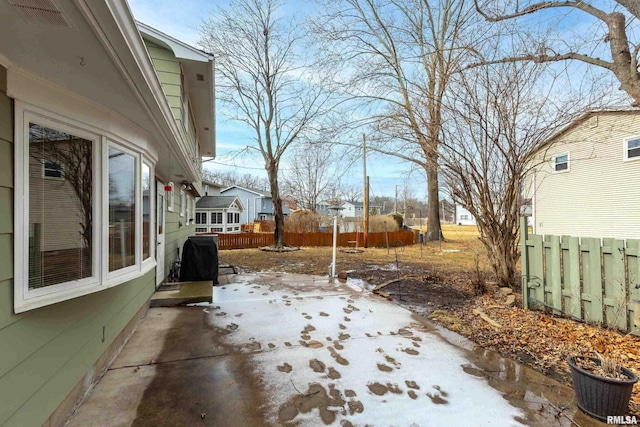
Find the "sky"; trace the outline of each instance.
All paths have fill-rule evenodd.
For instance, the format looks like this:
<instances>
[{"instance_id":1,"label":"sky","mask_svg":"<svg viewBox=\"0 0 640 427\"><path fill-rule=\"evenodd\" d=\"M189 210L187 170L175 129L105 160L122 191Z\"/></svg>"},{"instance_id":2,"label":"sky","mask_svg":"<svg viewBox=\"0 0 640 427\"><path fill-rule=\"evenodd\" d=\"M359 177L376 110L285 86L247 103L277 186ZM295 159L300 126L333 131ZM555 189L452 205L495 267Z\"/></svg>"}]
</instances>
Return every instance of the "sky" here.
<instances>
[{"instance_id":1,"label":"sky","mask_svg":"<svg viewBox=\"0 0 640 427\"><path fill-rule=\"evenodd\" d=\"M199 38L199 26L215 11L216 5L223 6L227 4L227 0L127 0L135 19L153 27L177 39L197 47ZM221 109L218 109L216 119L216 135L217 157L213 160L205 163L207 169L224 171L234 169L240 174L249 173L266 178L263 163L257 160L234 159L233 153L251 144L251 133L236 122L230 120L221 113ZM400 188L410 172L411 166L395 158L369 152L367 166L370 179L370 196L394 196L396 184ZM423 173L411 172L410 177L415 196L424 202L426 198L426 180ZM356 162L349 169L343 178L353 185L360 185L363 181L363 162ZM299 5L309 5L300 0ZM285 163L282 168L286 169Z\"/></svg>"},{"instance_id":2,"label":"sky","mask_svg":"<svg viewBox=\"0 0 640 427\"><path fill-rule=\"evenodd\" d=\"M180 40L197 47L199 38L199 27L214 13L216 8L226 6L230 0L127 0L136 19ZM216 133L217 157L206 164L206 169L224 171L235 169L238 174L249 173L266 178L266 173L261 159L249 160L232 155L252 143L252 130L226 117L219 102L216 114ZM396 185L401 188L405 182L409 182L414 195L421 201L426 201L426 180L423 171L415 171L415 166L398 158L369 152L368 157L367 169L371 185L371 196L394 196ZM563 43L579 43L596 54L603 44L593 45L595 38L586 36L594 34L594 23L584 19L585 15L575 10L567 9L564 15L555 15L546 11L526 17L534 27L538 24L542 27L552 21L557 25L556 42ZM551 65L551 70L556 72L561 80L574 84L578 76L586 76L588 71L599 72L597 68L563 62ZM354 162L347 171L343 179L353 186L362 184L363 180L362 162ZM296 0L289 2L291 9L311 8L310 0ZM566 99L568 91L560 84L556 90L560 104ZM286 173L287 163L282 163L281 168L282 173ZM620 91L612 90L611 94L620 95ZM548 79L551 84L553 73L549 73ZM613 75L609 73L606 78L612 79Z\"/></svg>"}]
</instances>

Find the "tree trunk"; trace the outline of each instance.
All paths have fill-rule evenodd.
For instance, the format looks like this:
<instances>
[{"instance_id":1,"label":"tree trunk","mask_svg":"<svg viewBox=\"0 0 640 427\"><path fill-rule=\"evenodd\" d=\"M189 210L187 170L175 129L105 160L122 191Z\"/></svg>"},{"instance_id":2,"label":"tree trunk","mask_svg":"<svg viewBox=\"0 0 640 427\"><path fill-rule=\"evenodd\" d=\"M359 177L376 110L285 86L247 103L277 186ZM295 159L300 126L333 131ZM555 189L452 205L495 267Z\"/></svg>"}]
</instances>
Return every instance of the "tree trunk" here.
<instances>
[{"instance_id":1,"label":"tree trunk","mask_svg":"<svg viewBox=\"0 0 640 427\"><path fill-rule=\"evenodd\" d=\"M427 177L428 197L428 224L426 236L426 241L437 241L441 236L440 210L439 207L439 194L438 173L436 168L429 168L426 172Z\"/></svg>"},{"instance_id":2,"label":"tree trunk","mask_svg":"<svg viewBox=\"0 0 640 427\"><path fill-rule=\"evenodd\" d=\"M426 164L428 208L428 224L426 236L426 241L436 241L442 238L441 224L439 204L439 190L438 167L438 140L441 128L440 125L440 112L433 107L431 117L432 121L429 126L429 140L425 149Z\"/></svg>"},{"instance_id":3,"label":"tree trunk","mask_svg":"<svg viewBox=\"0 0 640 427\"><path fill-rule=\"evenodd\" d=\"M282 200L279 193L277 164L275 161L271 161L268 166L267 170L271 193L274 212L275 227L274 234L274 247L281 250L285 245L284 236L285 232L284 221L284 217L282 205Z\"/></svg>"},{"instance_id":4,"label":"tree trunk","mask_svg":"<svg viewBox=\"0 0 640 427\"><path fill-rule=\"evenodd\" d=\"M516 240L516 235L512 234L506 237L499 234L493 236L485 236L482 240L488 252L490 264L500 287L514 287L516 284L516 272L515 267L517 263L518 259Z\"/></svg>"}]
</instances>

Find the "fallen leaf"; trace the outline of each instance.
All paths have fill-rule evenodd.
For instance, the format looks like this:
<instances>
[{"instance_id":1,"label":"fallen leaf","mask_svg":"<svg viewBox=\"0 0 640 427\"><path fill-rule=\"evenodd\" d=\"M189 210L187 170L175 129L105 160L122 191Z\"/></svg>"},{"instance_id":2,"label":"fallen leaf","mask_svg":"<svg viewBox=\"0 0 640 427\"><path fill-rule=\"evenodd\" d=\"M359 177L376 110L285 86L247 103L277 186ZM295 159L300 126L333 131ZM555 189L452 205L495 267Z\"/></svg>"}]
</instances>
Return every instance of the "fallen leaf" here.
<instances>
[{"instance_id":1,"label":"fallen leaf","mask_svg":"<svg viewBox=\"0 0 640 427\"><path fill-rule=\"evenodd\" d=\"M234 384L236 382L232 380L231 380L229 381L228 382L229 387L230 386Z\"/></svg>"}]
</instances>

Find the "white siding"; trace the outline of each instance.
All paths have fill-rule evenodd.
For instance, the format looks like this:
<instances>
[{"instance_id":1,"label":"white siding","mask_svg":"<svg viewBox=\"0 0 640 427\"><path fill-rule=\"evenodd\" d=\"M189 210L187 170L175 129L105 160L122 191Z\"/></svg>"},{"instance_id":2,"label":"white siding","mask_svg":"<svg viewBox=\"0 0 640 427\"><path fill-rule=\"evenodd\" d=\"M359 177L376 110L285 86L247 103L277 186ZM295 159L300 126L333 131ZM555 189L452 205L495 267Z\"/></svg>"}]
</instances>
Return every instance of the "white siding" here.
<instances>
[{"instance_id":1,"label":"white siding","mask_svg":"<svg viewBox=\"0 0 640 427\"><path fill-rule=\"evenodd\" d=\"M528 180L528 194L532 195L533 211L533 227L536 234L568 235L586 237L640 238L640 160L624 162L624 139L640 135L640 115L636 113L620 113L600 113L594 128L594 120L588 120L577 125L538 155L539 164ZM552 162L553 156L569 153L570 161L569 170L565 172L554 172Z\"/></svg>"},{"instance_id":2,"label":"white siding","mask_svg":"<svg viewBox=\"0 0 640 427\"><path fill-rule=\"evenodd\" d=\"M472 216L470 212L461 206L456 204L456 219L455 223L459 225L476 225L475 217Z\"/></svg>"}]
</instances>

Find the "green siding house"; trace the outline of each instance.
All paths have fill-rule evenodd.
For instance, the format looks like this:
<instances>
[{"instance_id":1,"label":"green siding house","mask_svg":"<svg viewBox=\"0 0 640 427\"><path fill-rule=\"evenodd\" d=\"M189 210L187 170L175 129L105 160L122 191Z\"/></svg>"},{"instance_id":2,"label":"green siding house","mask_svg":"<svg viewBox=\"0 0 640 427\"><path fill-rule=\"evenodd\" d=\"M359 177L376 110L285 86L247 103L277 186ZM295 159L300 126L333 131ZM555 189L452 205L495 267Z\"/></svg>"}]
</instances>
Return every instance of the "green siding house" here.
<instances>
[{"instance_id":1,"label":"green siding house","mask_svg":"<svg viewBox=\"0 0 640 427\"><path fill-rule=\"evenodd\" d=\"M0 426L61 426L82 396L106 368L147 311L151 294L167 275L171 264L185 240L195 233L195 198L202 196L201 157L215 157L213 57L134 20L126 3L120 0L40 0L36 9L27 2L0 1Z\"/></svg>"}]
</instances>

